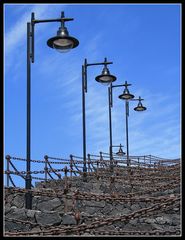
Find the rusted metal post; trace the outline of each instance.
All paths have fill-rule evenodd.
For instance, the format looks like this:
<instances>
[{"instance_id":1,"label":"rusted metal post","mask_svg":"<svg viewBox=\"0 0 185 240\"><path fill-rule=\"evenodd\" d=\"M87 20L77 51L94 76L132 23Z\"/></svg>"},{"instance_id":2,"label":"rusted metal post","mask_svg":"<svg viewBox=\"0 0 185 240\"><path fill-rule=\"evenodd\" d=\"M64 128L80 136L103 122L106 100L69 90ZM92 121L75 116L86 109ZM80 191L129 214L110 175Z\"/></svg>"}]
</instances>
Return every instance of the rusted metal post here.
<instances>
[{"instance_id":1,"label":"rusted metal post","mask_svg":"<svg viewBox=\"0 0 185 240\"><path fill-rule=\"evenodd\" d=\"M68 184L67 173L68 171L67 166L65 166L64 171L65 176L64 179L64 184L65 184L64 188L64 192L67 193L68 191Z\"/></svg>"},{"instance_id":2,"label":"rusted metal post","mask_svg":"<svg viewBox=\"0 0 185 240\"><path fill-rule=\"evenodd\" d=\"M99 160L97 160L97 171L98 173L99 165Z\"/></svg>"},{"instance_id":3,"label":"rusted metal post","mask_svg":"<svg viewBox=\"0 0 185 240\"><path fill-rule=\"evenodd\" d=\"M68 170L66 165L64 169L65 177L66 178L67 178L67 174Z\"/></svg>"},{"instance_id":4,"label":"rusted metal post","mask_svg":"<svg viewBox=\"0 0 185 240\"><path fill-rule=\"evenodd\" d=\"M100 162L102 167L104 167L103 160L103 156L101 150L100 153Z\"/></svg>"},{"instance_id":5,"label":"rusted metal post","mask_svg":"<svg viewBox=\"0 0 185 240\"><path fill-rule=\"evenodd\" d=\"M44 167L45 175L45 181L47 181L47 176L48 166L47 168L48 156L46 155L44 156L45 162L45 169Z\"/></svg>"},{"instance_id":6,"label":"rusted metal post","mask_svg":"<svg viewBox=\"0 0 185 240\"><path fill-rule=\"evenodd\" d=\"M11 159L10 155L6 155L7 165L7 187L9 187L10 171L9 173L10 169L10 159Z\"/></svg>"},{"instance_id":7,"label":"rusted metal post","mask_svg":"<svg viewBox=\"0 0 185 240\"><path fill-rule=\"evenodd\" d=\"M88 172L90 172L90 154L87 154L88 158Z\"/></svg>"},{"instance_id":8,"label":"rusted metal post","mask_svg":"<svg viewBox=\"0 0 185 240\"><path fill-rule=\"evenodd\" d=\"M74 156L70 155L70 171L71 169L70 174L71 179L72 178L72 174L73 166L73 157Z\"/></svg>"},{"instance_id":9,"label":"rusted metal post","mask_svg":"<svg viewBox=\"0 0 185 240\"><path fill-rule=\"evenodd\" d=\"M151 167L151 155L149 155L150 157L150 169Z\"/></svg>"}]
</instances>

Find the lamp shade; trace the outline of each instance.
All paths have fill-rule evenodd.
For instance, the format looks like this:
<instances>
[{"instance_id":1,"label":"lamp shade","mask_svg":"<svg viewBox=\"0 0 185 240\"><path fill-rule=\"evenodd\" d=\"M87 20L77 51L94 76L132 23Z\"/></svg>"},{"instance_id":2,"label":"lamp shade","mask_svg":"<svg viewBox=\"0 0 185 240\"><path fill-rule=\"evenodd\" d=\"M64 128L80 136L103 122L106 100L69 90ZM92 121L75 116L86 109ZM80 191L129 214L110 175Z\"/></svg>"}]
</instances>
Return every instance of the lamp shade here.
<instances>
[{"instance_id":1,"label":"lamp shade","mask_svg":"<svg viewBox=\"0 0 185 240\"><path fill-rule=\"evenodd\" d=\"M125 155L125 151L124 153L120 144L119 151L115 154L119 156L120 156L120 157Z\"/></svg>"},{"instance_id":2,"label":"lamp shade","mask_svg":"<svg viewBox=\"0 0 185 240\"><path fill-rule=\"evenodd\" d=\"M97 76L95 79L96 81L105 85L108 85L116 80L116 77L110 74L110 72L106 65L105 65L102 71L102 74Z\"/></svg>"},{"instance_id":3,"label":"lamp shade","mask_svg":"<svg viewBox=\"0 0 185 240\"><path fill-rule=\"evenodd\" d=\"M141 102L139 102L137 106L137 107L134 108L135 111L145 111L147 108L143 106Z\"/></svg>"},{"instance_id":4,"label":"lamp shade","mask_svg":"<svg viewBox=\"0 0 185 240\"><path fill-rule=\"evenodd\" d=\"M123 100L126 100L134 98L134 95L130 94L130 93L127 87L126 86L123 92L123 94L119 95L119 98Z\"/></svg>"},{"instance_id":5,"label":"lamp shade","mask_svg":"<svg viewBox=\"0 0 185 240\"><path fill-rule=\"evenodd\" d=\"M58 51L63 53L67 52L73 48L77 47L79 44L79 42L76 38L69 36L69 34L66 27L62 26L62 28L61 26L57 32L57 36L51 38L47 41L47 45L52 48L56 49Z\"/></svg>"}]
</instances>

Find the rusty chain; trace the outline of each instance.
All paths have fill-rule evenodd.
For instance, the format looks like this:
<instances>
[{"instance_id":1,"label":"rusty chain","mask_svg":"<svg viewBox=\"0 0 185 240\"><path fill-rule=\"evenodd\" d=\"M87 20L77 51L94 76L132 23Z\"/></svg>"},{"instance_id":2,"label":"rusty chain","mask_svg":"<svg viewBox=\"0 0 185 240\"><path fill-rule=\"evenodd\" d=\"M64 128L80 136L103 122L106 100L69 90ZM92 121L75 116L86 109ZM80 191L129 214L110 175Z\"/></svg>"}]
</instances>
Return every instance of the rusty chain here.
<instances>
[{"instance_id":1,"label":"rusty chain","mask_svg":"<svg viewBox=\"0 0 185 240\"><path fill-rule=\"evenodd\" d=\"M86 230L96 229L97 228L106 225L110 225L117 221L119 221L128 222L129 220L145 216L150 216L150 214L152 214L157 211L163 211L169 209L178 203L175 203L181 199L178 197L175 198L166 200L165 202L158 204L154 204L153 206L135 211L127 215L123 215L114 217L109 217L105 219L100 218L96 220L89 224L81 224L77 226L67 227L59 227L61 228L56 227L52 227L51 226L49 230L44 230L40 232L13 232L15 233L7 232L6 231L5 235L8 236L32 235L57 235L63 233L73 233L75 232L81 235L81 231L82 233ZM19 220L23 222L21 223L27 224L31 222ZM171 233L168 229L166 232ZM162 235L164 232L163 230L161 233ZM160 230L158 233L160 234ZM158 231L153 231L156 232Z\"/></svg>"},{"instance_id":2,"label":"rusty chain","mask_svg":"<svg viewBox=\"0 0 185 240\"><path fill-rule=\"evenodd\" d=\"M70 164L70 159L64 159L62 158L50 157L48 155L48 159L59 160L63 162L55 162L49 161L50 163L57 164ZM91 156L96 156L99 158L97 159L92 159L91 157L91 162L95 163L98 162L110 162L110 160L99 159L100 157L101 156L91 154ZM132 156L131 159L131 161L136 162L137 166L139 162L135 161L139 158L141 160L143 159L140 157L145 157L143 156ZM174 159L170 160L158 160L159 161L162 163L164 162L175 163L179 163L179 161L177 160L173 160ZM27 161L26 160L25 158L15 157L11 157L10 155L10 159L23 161ZM115 160L115 163L124 163L124 160L126 164L126 159L122 160L120 160L119 161L119 157L116 157L114 156L115 159L118 159L118 160ZM30 159L31 162L44 163L46 162L43 160L34 160ZM83 165L83 160L79 161L80 160L72 160L76 163L82 163ZM145 162L140 162L139 164L145 165L149 165L151 164L144 163ZM79 157L72 155L74 157L78 159L83 159L83 157ZM152 161L156 161L158 158L157 157ZM149 161L149 159L144 159L147 160ZM136 160L132 160L135 159L137 159ZM154 166L153 165L153 164L150 165ZM167 167L165 166L164 166L162 167ZM114 162L114 158L113 161Z\"/></svg>"},{"instance_id":3,"label":"rusty chain","mask_svg":"<svg viewBox=\"0 0 185 240\"><path fill-rule=\"evenodd\" d=\"M83 224L73 227L59 227L61 228L45 226L27 221L19 220L10 218L6 218L7 221L15 221L16 223L27 224L31 224L38 227L50 229L39 232L20 232L16 233L6 232L6 236L20 235L58 235L62 233L67 234L71 232L81 235L81 232L88 231L96 235L98 234L103 235L126 235L126 231L112 231L94 230L100 226L109 225L117 221L125 221L146 215L147 216L156 211L161 211L166 210L172 206L175 206L176 202L180 200L180 194L174 194L157 197L150 197L148 196L142 197L142 195L164 190L174 189L180 185L180 177L175 173L179 174L180 164L177 164L173 166L158 166L154 168L146 168L138 167L134 168L128 176L106 176L100 175L108 172L100 168L95 172L87 173L88 177L95 176L99 179L109 179L111 185L118 182L123 183L123 179L126 186L130 185L134 190L134 186L146 188L142 191L131 192L124 194L120 194L114 191L110 194L97 194L77 191L72 193L68 193L71 184L67 182L70 177L65 177L65 185L63 190L55 188L51 190L42 189L31 189L31 190L11 188L4 188L9 192L17 192L22 193L31 192L35 195L39 195L53 197L65 197L66 199L73 198L73 205L78 200L112 201L127 202L150 202L155 204L150 207L141 209L132 213L125 215L103 219L99 219L89 224ZM140 235L159 235L178 234L179 230L173 231L160 231L156 230L151 232L144 232ZM48 172L59 171L64 171L65 175L69 172L82 173L71 169L62 168L64 169L56 169L48 170ZM28 172L22 171L4 171L8 174L25 174ZM165 184L160 184L160 186L155 187L155 181L159 186L159 181L164 181L166 180L174 180ZM143 180L152 180L152 185L149 183L141 184ZM33 171L29 174L45 173L45 171ZM44 178L32 177L33 179L45 180ZM123 166L116 166L115 169L119 169ZM135 235L138 234L137 230L136 232L131 232ZM171 176L165 176L165 174L170 175ZM124 170L127 171L126 167ZM162 176L159 175L161 172ZM134 183L131 181L134 180Z\"/></svg>"},{"instance_id":4,"label":"rusty chain","mask_svg":"<svg viewBox=\"0 0 185 240\"><path fill-rule=\"evenodd\" d=\"M168 195L157 197L141 197L143 196L138 197L134 197L134 195L128 194L119 194L116 192L114 192L110 194L99 194L84 192L77 191L73 193L71 193L65 194L64 191L66 189L60 190L62 189L53 190L55 189L49 190L43 189L37 190L33 189L29 190L30 189L25 189L5 188L5 191L9 192L13 192L24 193L30 192L34 195L40 195L50 197L63 197L64 195L64 193L67 198L72 198L80 200L87 200L106 201L110 201L129 202L141 202L141 201L145 202L149 202L164 201L167 199L171 198L173 195ZM176 194L176 196L179 196L179 194Z\"/></svg>"},{"instance_id":5,"label":"rusty chain","mask_svg":"<svg viewBox=\"0 0 185 240\"><path fill-rule=\"evenodd\" d=\"M38 173L42 174L45 173L45 170L42 170L38 171L4 171L5 174L10 174L19 175L24 174L26 175L27 173L32 174L40 174ZM56 172L65 172L65 168L61 169L53 169L51 170L47 169L47 172L51 172L49 173ZM82 172L78 171L69 169L66 171L71 172L81 173Z\"/></svg>"},{"instance_id":6,"label":"rusty chain","mask_svg":"<svg viewBox=\"0 0 185 240\"><path fill-rule=\"evenodd\" d=\"M91 234L98 235L128 235L128 236L133 235L140 235L138 236L145 235L153 235L151 236L156 235L179 235L180 233L180 229L175 229L177 230L169 230L163 231L159 230L147 231L131 231L119 230L115 231L107 230L93 230L89 231Z\"/></svg>"}]
</instances>

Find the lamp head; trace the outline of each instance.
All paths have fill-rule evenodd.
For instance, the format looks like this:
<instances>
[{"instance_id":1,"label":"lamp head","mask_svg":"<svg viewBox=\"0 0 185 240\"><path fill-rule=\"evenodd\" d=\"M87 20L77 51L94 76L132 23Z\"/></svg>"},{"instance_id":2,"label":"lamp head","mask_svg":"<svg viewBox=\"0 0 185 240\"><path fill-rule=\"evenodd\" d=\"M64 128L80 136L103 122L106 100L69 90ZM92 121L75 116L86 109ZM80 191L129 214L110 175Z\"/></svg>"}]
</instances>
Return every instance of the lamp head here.
<instances>
[{"instance_id":1,"label":"lamp head","mask_svg":"<svg viewBox=\"0 0 185 240\"><path fill-rule=\"evenodd\" d=\"M119 98L123 100L128 100L134 98L134 95L130 94L130 93L127 87L126 86L123 92L123 94L119 95Z\"/></svg>"},{"instance_id":2,"label":"lamp head","mask_svg":"<svg viewBox=\"0 0 185 240\"><path fill-rule=\"evenodd\" d=\"M79 41L75 38L70 36L69 35L68 31L66 27L60 27L58 31L57 32L57 36L49 39L47 42L47 45L52 48L53 48L62 53L68 52L69 51L73 48L77 47L79 45Z\"/></svg>"},{"instance_id":3,"label":"lamp head","mask_svg":"<svg viewBox=\"0 0 185 240\"><path fill-rule=\"evenodd\" d=\"M139 97L139 101L137 107L134 108L135 111L145 111L147 108L142 105L141 101L141 97Z\"/></svg>"},{"instance_id":4,"label":"lamp head","mask_svg":"<svg viewBox=\"0 0 185 240\"><path fill-rule=\"evenodd\" d=\"M106 65L107 60L105 57L104 66L104 67L100 76L99 74L95 79L96 81L103 84L104 85L108 85L116 80L116 77L110 74L110 72L108 68L107 67L107 63Z\"/></svg>"},{"instance_id":5,"label":"lamp head","mask_svg":"<svg viewBox=\"0 0 185 240\"><path fill-rule=\"evenodd\" d=\"M120 143L119 151L115 154L118 155L120 157L124 156L125 154L125 152L123 152L121 144Z\"/></svg>"},{"instance_id":6,"label":"lamp head","mask_svg":"<svg viewBox=\"0 0 185 240\"><path fill-rule=\"evenodd\" d=\"M128 86L132 85L130 84L128 84L126 80L124 85L125 87L125 88L122 94L120 95L119 96L120 99L124 100L128 100L134 98L134 95L130 94L129 89L128 91Z\"/></svg>"},{"instance_id":7,"label":"lamp head","mask_svg":"<svg viewBox=\"0 0 185 240\"><path fill-rule=\"evenodd\" d=\"M68 20L64 18L64 14L62 11L61 28L60 26L57 32L57 36L51 38L47 41L47 45L52 48L56 49L59 52L64 53L69 51L73 48L77 47L79 45L79 41L75 38L69 35L69 33L66 27L65 26L64 22Z\"/></svg>"},{"instance_id":8,"label":"lamp head","mask_svg":"<svg viewBox=\"0 0 185 240\"><path fill-rule=\"evenodd\" d=\"M130 94L128 89L126 90L125 91L124 89L123 94L119 95L119 98L123 100L128 100L134 98L134 95Z\"/></svg>"}]
</instances>

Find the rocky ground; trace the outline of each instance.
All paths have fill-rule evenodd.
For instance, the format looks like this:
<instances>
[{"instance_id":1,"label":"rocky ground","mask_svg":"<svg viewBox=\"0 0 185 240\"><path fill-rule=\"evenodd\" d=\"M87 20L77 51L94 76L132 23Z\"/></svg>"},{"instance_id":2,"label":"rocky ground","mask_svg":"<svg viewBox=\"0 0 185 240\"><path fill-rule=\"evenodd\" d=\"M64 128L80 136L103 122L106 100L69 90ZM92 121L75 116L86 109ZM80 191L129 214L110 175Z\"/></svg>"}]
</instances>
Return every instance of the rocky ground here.
<instances>
[{"instance_id":1,"label":"rocky ground","mask_svg":"<svg viewBox=\"0 0 185 240\"><path fill-rule=\"evenodd\" d=\"M5 236L64 236L68 235L73 236L105 236L116 235L114 236L146 235L157 236L155 235L170 236L177 236L181 235L180 187L180 168L177 164L175 167L160 167L155 169L149 168L132 168L131 170L126 168L115 168L114 175L110 174L109 169L100 169L96 172L88 174L85 182L83 176L68 177L58 180L52 180L45 182L39 182L32 190L32 210L25 209L24 201L26 189L10 188L5 189L5 207L4 211L5 217Z\"/></svg>"}]
</instances>

